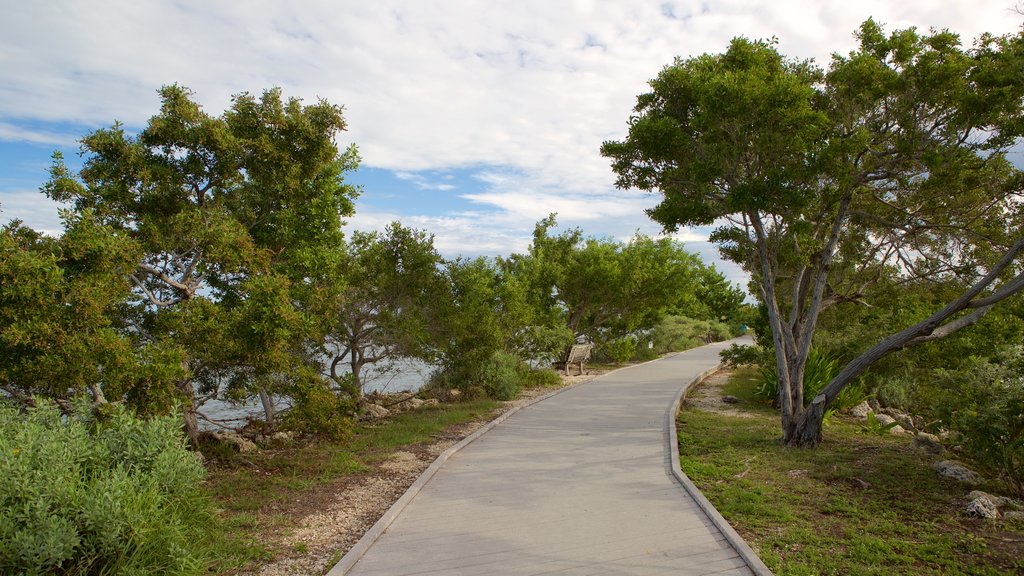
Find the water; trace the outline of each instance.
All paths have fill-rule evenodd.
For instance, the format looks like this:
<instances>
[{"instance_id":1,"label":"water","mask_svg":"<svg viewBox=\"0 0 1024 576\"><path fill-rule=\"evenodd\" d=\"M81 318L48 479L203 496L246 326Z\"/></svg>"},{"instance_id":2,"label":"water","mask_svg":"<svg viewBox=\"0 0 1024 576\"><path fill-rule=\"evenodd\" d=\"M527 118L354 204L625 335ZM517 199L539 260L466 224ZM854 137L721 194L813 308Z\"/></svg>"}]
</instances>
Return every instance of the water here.
<instances>
[{"instance_id":1,"label":"water","mask_svg":"<svg viewBox=\"0 0 1024 576\"><path fill-rule=\"evenodd\" d=\"M391 393L405 391L416 391L423 387L434 367L416 359L402 359L396 362L393 371L382 372L376 365L365 366L362 373L364 394L376 391ZM262 420L264 415L262 405L257 397L248 402L240 404L214 399L206 402L200 409L200 413L213 420L222 421L225 425L233 427L241 426L247 417ZM274 397L274 403L278 410L290 407L287 397ZM207 431L218 427L200 418L200 428Z\"/></svg>"}]
</instances>

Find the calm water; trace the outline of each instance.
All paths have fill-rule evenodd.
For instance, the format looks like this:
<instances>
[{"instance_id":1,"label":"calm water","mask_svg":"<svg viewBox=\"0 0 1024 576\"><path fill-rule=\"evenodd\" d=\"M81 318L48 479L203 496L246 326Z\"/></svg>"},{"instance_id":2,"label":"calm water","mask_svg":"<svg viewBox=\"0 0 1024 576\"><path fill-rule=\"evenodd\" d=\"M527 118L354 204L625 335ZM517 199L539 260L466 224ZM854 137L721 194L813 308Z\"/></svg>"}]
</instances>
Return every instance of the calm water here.
<instances>
[{"instance_id":1,"label":"calm water","mask_svg":"<svg viewBox=\"0 0 1024 576\"><path fill-rule=\"evenodd\" d=\"M374 365L363 369L364 393L376 391L387 392L414 391L420 389L429 377L433 367L420 361L412 359L405 359L396 363L394 372L381 373ZM211 419L218 420L226 420L249 417L263 418L263 410L258 398L244 404L236 404L218 400L210 400L201 407L200 412ZM287 398L275 398L275 404L279 409L289 406ZM200 419L200 429L212 429L217 427ZM229 426L240 426L243 422L239 421L225 422Z\"/></svg>"}]
</instances>

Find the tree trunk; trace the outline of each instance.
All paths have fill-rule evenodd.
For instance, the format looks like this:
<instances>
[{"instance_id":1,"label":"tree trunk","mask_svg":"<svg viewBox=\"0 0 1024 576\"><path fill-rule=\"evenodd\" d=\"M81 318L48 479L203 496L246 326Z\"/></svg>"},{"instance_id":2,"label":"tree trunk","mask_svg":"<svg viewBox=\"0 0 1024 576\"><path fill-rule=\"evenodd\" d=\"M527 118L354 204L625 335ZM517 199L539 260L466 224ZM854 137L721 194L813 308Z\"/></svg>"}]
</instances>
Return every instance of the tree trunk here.
<instances>
[{"instance_id":1,"label":"tree trunk","mask_svg":"<svg viewBox=\"0 0 1024 576\"><path fill-rule=\"evenodd\" d=\"M826 403L824 397L818 396L803 412L796 424L794 431L785 443L787 446L812 448L818 446L822 438L822 428Z\"/></svg>"},{"instance_id":2,"label":"tree trunk","mask_svg":"<svg viewBox=\"0 0 1024 576\"><path fill-rule=\"evenodd\" d=\"M265 415L265 419L268 426L272 427L275 425L276 411L274 404L273 399L264 388L259 388L259 396Z\"/></svg>"},{"instance_id":3,"label":"tree trunk","mask_svg":"<svg viewBox=\"0 0 1024 576\"><path fill-rule=\"evenodd\" d=\"M184 429L194 449L198 449L199 428L196 410L196 402L195 395L191 380L184 380L179 383L179 387L185 399L183 407L183 413Z\"/></svg>"}]
</instances>

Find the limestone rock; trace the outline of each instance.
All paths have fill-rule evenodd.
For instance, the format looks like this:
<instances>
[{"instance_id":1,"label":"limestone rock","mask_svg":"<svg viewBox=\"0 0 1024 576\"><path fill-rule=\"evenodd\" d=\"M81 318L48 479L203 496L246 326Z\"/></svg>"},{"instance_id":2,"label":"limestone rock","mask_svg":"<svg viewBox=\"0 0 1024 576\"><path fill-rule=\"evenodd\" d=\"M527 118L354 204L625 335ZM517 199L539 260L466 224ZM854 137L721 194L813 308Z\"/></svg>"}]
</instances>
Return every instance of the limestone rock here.
<instances>
[{"instance_id":1,"label":"limestone rock","mask_svg":"<svg viewBox=\"0 0 1024 576\"><path fill-rule=\"evenodd\" d=\"M462 392L457 389L449 389L447 396L448 400L453 402L458 400L462 396Z\"/></svg>"},{"instance_id":2,"label":"limestone rock","mask_svg":"<svg viewBox=\"0 0 1024 576\"><path fill-rule=\"evenodd\" d=\"M1001 509L1005 507L1012 508L1018 508L1021 506L1013 498L1002 496L993 495L979 490L973 490L967 495L967 499L971 501L981 498L989 499L996 507Z\"/></svg>"},{"instance_id":3,"label":"limestone rock","mask_svg":"<svg viewBox=\"0 0 1024 576\"><path fill-rule=\"evenodd\" d=\"M368 404L363 407L364 415L371 419L378 419L385 418L390 415L391 412L387 409L377 404Z\"/></svg>"},{"instance_id":4,"label":"limestone rock","mask_svg":"<svg viewBox=\"0 0 1024 576\"><path fill-rule=\"evenodd\" d=\"M213 432L212 435L218 442L232 446L238 453L245 453L257 451L257 445L250 440L238 434L229 432Z\"/></svg>"},{"instance_id":5,"label":"limestone rock","mask_svg":"<svg viewBox=\"0 0 1024 576\"><path fill-rule=\"evenodd\" d=\"M965 511L969 516L988 519L994 519L999 517L999 512L997 508L989 498L983 497L979 497L969 502Z\"/></svg>"},{"instance_id":6,"label":"limestone rock","mask_svg":"<svg viewBox=\"0 0 1024 576\"><path fill-rule=\"evenodd\" d=\"M895 419L889 415L884 413L876 413L876 419L879 424L883 426L888 426L888 425L896 423Z\"/></svg>"},{"instance_id":7,"label":"limestone rock","mask_svg":"<svg viewBox=\"0 0 1024 576\"><path fill-rule=\"evenodd\" d=\"M861 419L865 419L867 416L867 414L873 412L870 406L866 400L850 409L850 413L855 417Z\"/></svg>"},{"instance_id":8,"label":"limestone rock","mask_svg":"<svg viewBox=\"0 0 1024 576\"><path fill-rule=\"evenodd\" d=\"M402 403L406 409L410 410L414 410L420 408L425 402L421 399L413 397L403 402Z\"/></svg>"},{"instance_id":9,"label":"limestone rock","mask_svg":"<svg viewBox=\"0 0 1024 576\"><path fill-rule=\"evenodd\" d=\"M423 401L423 406L430 406L439 405L440 403L439 399L433 398L428 399Z\"/></svg>"},{"instance_id":10,"label":"limestone rock","mask_svg":"<svg viewBox=\"0 0 1024 576\"><path fill-rule=\"evenodd\" d=\"M948 460L936 462L933 467L936 472L940 475L970 485L977 485L981 483L981 478L977 473L969 469L959 462Z\"/></svg>"},{"instance_id":11,"label":"limestone rock","mask_svg":"<svg viewBox=\"0 0 1024 576\"><path fill-rule=\"evenodd\" d=\"M919 432L911 441L910 448L921 453L936 455L943 453L945 449L937 436L927 433Z\"/></svg>"},{"instance_id":12,"label":"limestone rock","mask_svg":"<svg viewBox=\"0 0 1024 576\"><path fill-rule=\"evenodd\" d=\"M1008 511L1003 514L1003 518L1006 520L1024 521L1024 511L1013 510L1015 511Z\"/></svg>"}]
</instances>

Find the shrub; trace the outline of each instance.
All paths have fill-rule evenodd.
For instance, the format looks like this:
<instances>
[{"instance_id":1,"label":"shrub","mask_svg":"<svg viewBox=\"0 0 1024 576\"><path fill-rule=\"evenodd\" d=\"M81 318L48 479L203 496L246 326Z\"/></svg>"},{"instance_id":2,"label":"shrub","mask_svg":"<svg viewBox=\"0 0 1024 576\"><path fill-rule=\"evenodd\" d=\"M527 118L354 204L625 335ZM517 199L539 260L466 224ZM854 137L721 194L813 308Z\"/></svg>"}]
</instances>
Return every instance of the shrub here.
<instances>
[{"instance_id":1,"label":"shrub","mask_svg":"<svg viewBox=\"0 0 1024 576\"><path fill-rule=\"evenodd\" d=\"M969 369L958 371L937 371L937 382L947 390L945 403L939 411L943 421L959 435L964 453L980 467L1000 478L1019 496L1024 497L1024 378L1024 355L1019 347L1004 352L992 361L974 358Z\"/></svg>"},{"instance_id":2,"label":"shrub","mask_svg":"<svg viewBox=\"0 0 1024 576\"><path fill-rule=\"evenodd\" d=\"M0 574L198 574L207 567L208 535L214 519L213 507L198 489L206 471L194 455L186 449L179 417L171 416L140 420L121 407L113 407L102 417L95 416L86 398L81 400L70 417L63 417L55 406L45 401L24 412L2 401L0 407Z\"/></svg>"},{"instance_id":3,"label":"shrub","mask_svg":"<svg viewBox=\"0 0 1024 576\"><path fill-rule=\"evenodd\" d=\"M558 372L549 368L543 369L533 369L526 372L523 377L523 386L528 388L541 387L552 387L560 385L562 381Z\"/></svg>"},{"instance_id":4,"label":"shrub","mask_svg":"<svg viewBox=\"0 0 1024 576\"><path fill-rule=\"evenodd\" d=\"M352 375L346 375L338 384L339 391L332 390L327 381L318 375L309 373L303 379L293 384L290 390L292 406L283 417L283 426L289 429L334 439L344 438L352 431L356 412L356 398L359 392L354 388Z\"/></svg>"},{"instance_id":5,"label":"shrub","mask_svg":"<svg viewBox=\"0 0 1024 576\"><path fill-rule=\"evenodd\" d=\"M503 352L495 352L485 365L480 376L480 383L488 397L499 400L512 400L519 394L521 377L526 372L526 367L516 356Z\"/></svg>"},{"instance_id":6,"label":"shrub","mask_svg":"<svg viewBox=\"0 0 1024 576\"><path fill-rule=\"evenodd\" d=\"M451 389L459 389L468 400L482 395L499 400L512 400L518 395L521 383L530 369L515 355L499 351L493 353L481 362L471 362L464 360L460 364L452 366L444 366L432 373L425 388L429 390L445 391Z\"/></svg>"},{"instance_id":7,"label":"shrub","mask_svg":"<svg viewBox=\"0 0 1024 576\"><path fill-rule=\"evenodd\" d=\"M627 336L604 342L599 349L600 356L616 364L621 364L629 361L636 355L638 346L637 339L632 336Z\"/></svg>"}]
</instances>

